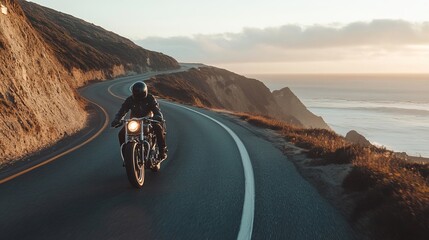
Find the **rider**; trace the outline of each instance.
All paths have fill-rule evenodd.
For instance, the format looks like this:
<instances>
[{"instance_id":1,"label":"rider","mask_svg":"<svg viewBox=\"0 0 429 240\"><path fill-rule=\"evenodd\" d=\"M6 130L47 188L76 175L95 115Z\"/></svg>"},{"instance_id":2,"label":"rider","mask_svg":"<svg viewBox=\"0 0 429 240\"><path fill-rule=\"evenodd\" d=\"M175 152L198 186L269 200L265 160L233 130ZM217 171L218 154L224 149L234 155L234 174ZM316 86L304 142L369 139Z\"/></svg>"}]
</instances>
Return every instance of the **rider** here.
<instances>
[{"instance_id":1,"label":"rider","mask_svg":"<svg viewBox=\"0 0 429 240\"><path fill-rule=\"evenodd\" d=\"M164 124L163 116L160 110L159 105L154 96L148 93L148 87L143 81L139 81L134 83L132 87L132 95L125 100L117 114L111 124L112 128L120 125L120 121L125 114L130 110L131 110L130 118L137 117L135 118L146 117L153 113L153 119L158 121L161 123L153 123L152 125L157 138L157 142L159 149L159 156L161 160L167 159L167 150L165 138L165 132L163 122ZM125 140L125 127L123 127L118 134L119 140L121 147Z\"/></svg>"}]
</instances>

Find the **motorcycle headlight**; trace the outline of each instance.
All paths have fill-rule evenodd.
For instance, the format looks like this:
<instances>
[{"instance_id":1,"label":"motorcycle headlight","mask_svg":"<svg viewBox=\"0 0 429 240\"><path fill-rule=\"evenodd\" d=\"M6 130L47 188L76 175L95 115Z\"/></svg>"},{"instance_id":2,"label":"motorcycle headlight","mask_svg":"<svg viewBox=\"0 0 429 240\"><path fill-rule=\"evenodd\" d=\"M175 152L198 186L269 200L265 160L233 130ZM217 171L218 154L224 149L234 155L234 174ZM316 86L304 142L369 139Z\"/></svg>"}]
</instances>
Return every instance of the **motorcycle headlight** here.
<instances>
[{"instance_id":1,"label":"motorcycle headlight","mask_svg":"<svg viewBox=\"0 0 429 240\"><path fill-rule=\"evenodd\" d=\"M127 126L129 131L132 132L133 132L133 133L138 131L140 126L139 126L140 124L136 121L130 121Z\"/></svg>"}]
</instances>

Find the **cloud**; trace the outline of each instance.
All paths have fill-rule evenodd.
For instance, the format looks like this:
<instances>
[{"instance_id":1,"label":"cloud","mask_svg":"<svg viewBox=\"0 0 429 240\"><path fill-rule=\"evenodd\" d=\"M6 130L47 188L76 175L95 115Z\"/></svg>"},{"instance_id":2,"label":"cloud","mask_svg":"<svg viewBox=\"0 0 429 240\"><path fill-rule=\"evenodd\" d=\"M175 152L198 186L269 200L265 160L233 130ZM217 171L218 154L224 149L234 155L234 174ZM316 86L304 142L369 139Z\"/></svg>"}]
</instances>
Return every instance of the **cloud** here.
<instances>
[{"instance_id":1,"label":"cloud","mask_svg":"<svg viewBox=\"0 0 429 240\"><path fill-rule=\"evenodd\" d=\"M414 23L401 20L374 20L370 22L355 22L340 27L316 25L304 27L297 25L287 25L262 29L254 28L246 28L240 33L226 33L210 35L195 35L191 37L173 37L167 38L151 37L141 40L137 40L136 43L146 48L163 52L177 58L181 61L215 63L254 62L279 62L302 61L331 61L345 59L354 59L377 58L388 55L415 54L427 54L429 43L429 22L419 23ZM423 50L418 49L420 45Z\"/></svg>"}]
</instances>

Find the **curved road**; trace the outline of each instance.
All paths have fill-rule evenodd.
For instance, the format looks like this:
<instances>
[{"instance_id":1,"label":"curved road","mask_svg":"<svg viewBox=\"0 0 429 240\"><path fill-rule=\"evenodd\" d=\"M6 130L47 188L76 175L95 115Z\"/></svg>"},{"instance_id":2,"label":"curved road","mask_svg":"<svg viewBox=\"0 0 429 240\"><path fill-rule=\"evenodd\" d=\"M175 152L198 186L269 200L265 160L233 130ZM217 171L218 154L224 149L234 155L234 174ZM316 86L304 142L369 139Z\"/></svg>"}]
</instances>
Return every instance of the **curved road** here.
<instances>
[{"instance_id":1,"label":"curved road","mask_svg":"<svg viewBox=\"0 0 429 240\"><path fill-rule=\"evenodd\" d=\"M300 176L292 163L276 148L247 129L221 115L209 111L193 108L187 108L163 101L161 106L168 125L167 141L169 148L169 158L164 162L159 173L147 172L145 184L141 190L133 189L128 182L121 160L117 138L118 129L107 128L92 141L80 148L47 164L0 185L0 239L238 239L248 239L251 235L251 239L351 239L353 235L349 226L338 212L321 197L313 187ZM102 106L111 119L119 108L123 98L129 94L129 87L134 81L149 78L156 73L149 73L138 76L127 77L95 84L81 90L82 95ZM253 169L253 175L245 174L243 167ZM247 167L243 155L248 154L250 161ZM243 143L240 150L237 146L237 140Z\"/></svg>"}]
</instances>

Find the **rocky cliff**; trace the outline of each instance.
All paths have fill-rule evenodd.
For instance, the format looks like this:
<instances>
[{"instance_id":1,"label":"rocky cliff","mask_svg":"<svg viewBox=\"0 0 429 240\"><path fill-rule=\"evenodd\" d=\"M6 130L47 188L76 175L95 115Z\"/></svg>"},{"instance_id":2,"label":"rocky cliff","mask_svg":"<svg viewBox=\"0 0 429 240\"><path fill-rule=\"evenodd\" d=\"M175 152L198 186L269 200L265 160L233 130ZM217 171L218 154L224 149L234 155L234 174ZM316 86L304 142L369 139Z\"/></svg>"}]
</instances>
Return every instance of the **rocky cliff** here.
<instances>
[{"instance_id":1,"label":"rocky cliff","mask_svg":"<svg viewBox=\"0 0 429 240\"><path fill-rule=\"evenodd\" d=\"M345 139L349 141L350 142L366 147L372 146L372 144L362 135L356 131L355 130L351 130L346 134Z\"/></svg>"},{"instance_id":2,"label":"rocky cliff","mask_svg":"<svg viewBox=\"0 0 429 240\"><path fill-rule=\"evenodd\" d=\"M25 14L34 28L44 40L53 50L57 58L69 72L73 73L73 84L76 86L81 86L89 80L110 78L130 72L142 73L148 70L161 70L178 68L179 66L176 60L161 53L151 51L141 48L129 40L95 25L69 15L29 2L22 0L19 1Z\"/></svg>"},{"instance_id":3,"label":"rocky cliff","mask_svg":"<svg viewBox=\"0 0 429 240\"><path fill-rule=\"evenodd\" d=\"M84 101L79 98L75 89L94 79L105 79L132 72L138 73L149 70L173 69L179 66L176 60L168 56L140 48L130 41L104 29L71 16L29 2L18 0L2 0L4 8L0 14L0 139L0 168L3 163L23 156L54 143L66 135L70 135L83 128L87 120ZM148 82L156 94L191 104L271 116L300 126L328 128L324 121L310 113L290 91L285 90L272 94L262 82L244 77L225 70L212 67L193 68L186 72L160 76Z\"/></svg>"},{"instance_id":4,"label":"rocky cliff","mask_svg":"<svg viewBox=\"0 0 429 240\"><path fill-rule=\"evenodd\" d=\"M75 89L90 80L96 79L101 80L132 72L138 73L149 70L175 69L179 67L177 61L170 57L156 52L149 51L137 46L129 40L94 25L68 15L29 2L18 0L1 0L2 6L0 17L0 149L0 167L5 163L24 156L54 143L65 136L70 135L83 128L88 120L84 102L77 94Z\"/></svg>"},{"instance_id":5,"label":"rocky cliff","mask_svg":"<svg viewBox=\"0 0 429 240\"><path fill-rule=\"evenodd\" d=\"M48 45L44 43L38 34L31 26L17 2L13 0L2 0L3 4L8 9L8 14L0 14L0 128L0 165L12 159L23 156L40 148L55 142L65 135L69 135L82 128L86 121L87 116L83 108L83 102L78 99L74 89L67 83L72 79L67 71L57 59Z\"/></svg>"},{"instance_id":6,"label":"rocky cliff","mask_svg":"<svg viewBox=\"0 0 429 240\"><path fill-rule=\"evenodd\" d=\"M280 90L275 90L272 94L277 103L280 112L286 113L293 116L298 119L302 124L304 126L308 128L317 128L330 129L328 125L324 121L321 117L317 116L310 112L294 93L287 87Z\"/></svg>"},{"instance_id":7,"label":"rocky cliff","mask_svg":"<svg viewBox=\"0 0 429 240\"><path fill-rule=\"evenodd\" d=\"M147 82L151 90L155 94L165 98L174 99L184 103L213 108L218 108L241 112L246 112L270 116L297 125L305 127L322 128L329 129L329 126L320 118L311 113L289 89L284 89L271 93L269 89L261 82L255 79L250 79L228 71L226 70L213 67L201 67L199 68L194 68L186 72L158 76L152 79Z\"/></svg>"}]
</instances>

